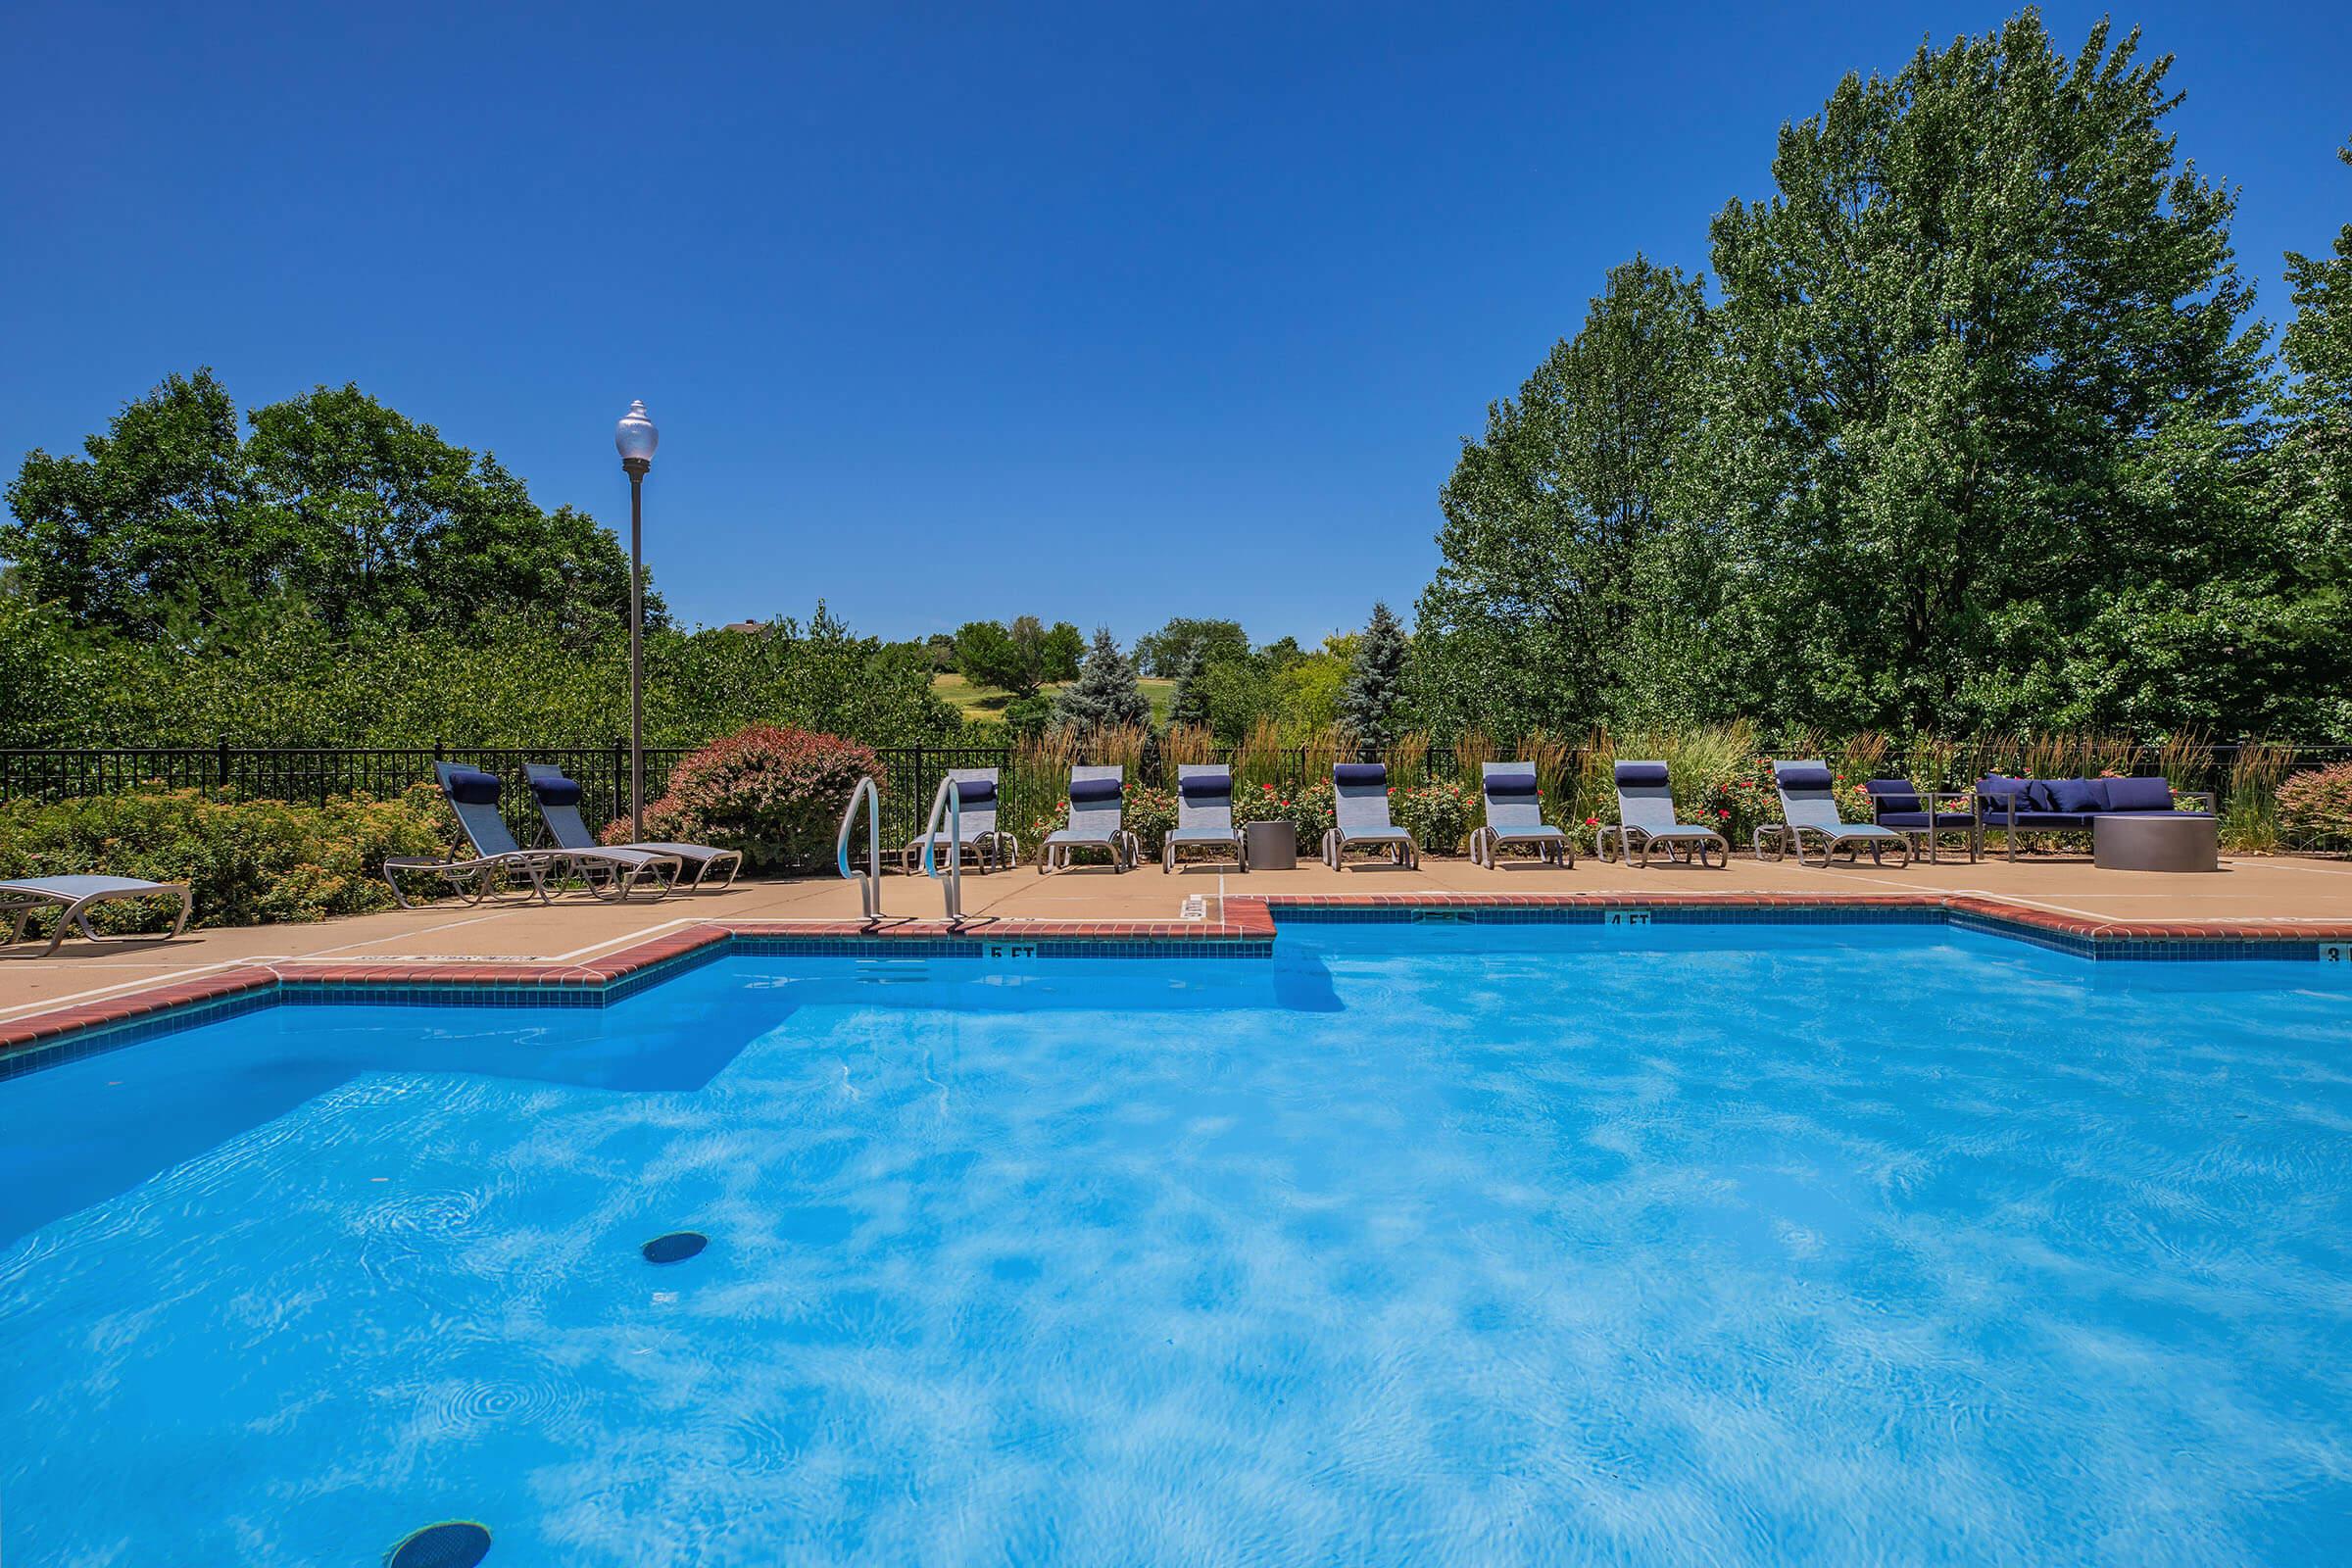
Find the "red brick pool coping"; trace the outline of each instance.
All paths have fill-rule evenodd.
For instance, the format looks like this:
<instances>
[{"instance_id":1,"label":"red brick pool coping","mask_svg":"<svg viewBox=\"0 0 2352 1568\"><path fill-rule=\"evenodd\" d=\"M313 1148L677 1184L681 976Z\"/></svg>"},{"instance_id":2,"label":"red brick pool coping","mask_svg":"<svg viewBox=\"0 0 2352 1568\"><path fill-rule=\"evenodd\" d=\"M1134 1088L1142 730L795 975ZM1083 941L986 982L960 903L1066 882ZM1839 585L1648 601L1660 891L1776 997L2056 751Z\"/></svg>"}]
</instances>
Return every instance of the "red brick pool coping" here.
<instances>
[{"instance_id":1,"label":"red brick pool coping","mask_svg":"<svg viewBox=\"0 0 2352 1568\"><path fill-rule=\"evenodd\" d=\"M1650 895L1551 893L1498 894L1395 893L1227 897L1219 921L1079 921L983 917L953 923L941 920L714 920L671 931L591 960L560 963L511 960L286 960L239 965L0 1023L0 1054L77 1032L286 986L607 987L652 967L737 937L872 941L880 946L910 940L1127 943L1264 942L1274 937L1276 909L1519 908L1821 910L1936 909L2093 946L2111 942L2267 944L2352 942L2352 922L2288 919L2170 921L2103 920L1974 895L1849 894L1804 895L1664 892Z\"/></svg>"}]
</instances>

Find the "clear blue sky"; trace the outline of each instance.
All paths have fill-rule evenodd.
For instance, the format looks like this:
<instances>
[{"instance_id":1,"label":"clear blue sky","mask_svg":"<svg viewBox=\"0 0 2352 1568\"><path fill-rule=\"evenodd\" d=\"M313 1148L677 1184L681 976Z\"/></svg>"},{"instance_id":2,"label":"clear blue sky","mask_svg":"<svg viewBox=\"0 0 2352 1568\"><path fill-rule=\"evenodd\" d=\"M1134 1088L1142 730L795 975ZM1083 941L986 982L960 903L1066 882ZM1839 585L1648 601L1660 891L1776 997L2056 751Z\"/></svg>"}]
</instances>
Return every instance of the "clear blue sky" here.
<instances>
[{"instance_id":1,"label":"clear blue sky","mask_svg":"<svg viewBox=\"0 0 2352 1568\"><path fill-rule=\"evenodd\" d=\"M1436 494L1464 437L1578 319L1604 268L1633 254L1703 268L1707 220L1728 198L1763 195L1776 127L1814 110L1847 69L1896 70L1921 40L1992 27L2005 6L1493 7L1079 6L980 21L947 7L226 7L20 4L11 9L0 457L66 448L170 370L216 366L243 408L347 379L526 475L542 504L573 503L626 526L611 421L643 396L664 431L649 493L650 563L676 612L702 622L807 610L820 594L858 628L902 636L1026 610L1134 636L1174 613L1237 615L1260 641L1357 624L1376 596L1406 612L1435 563ZM2115 14L2176 56L2182 152L2242 192L2238 251L2276 323L2281 249L2322 250L2352 213L2352 176L2332 156L2352 130L2352 7L2161 4ZM2100 11L2067 4L2044 14L2071 50Z\"/></svg>"}]
</instances>

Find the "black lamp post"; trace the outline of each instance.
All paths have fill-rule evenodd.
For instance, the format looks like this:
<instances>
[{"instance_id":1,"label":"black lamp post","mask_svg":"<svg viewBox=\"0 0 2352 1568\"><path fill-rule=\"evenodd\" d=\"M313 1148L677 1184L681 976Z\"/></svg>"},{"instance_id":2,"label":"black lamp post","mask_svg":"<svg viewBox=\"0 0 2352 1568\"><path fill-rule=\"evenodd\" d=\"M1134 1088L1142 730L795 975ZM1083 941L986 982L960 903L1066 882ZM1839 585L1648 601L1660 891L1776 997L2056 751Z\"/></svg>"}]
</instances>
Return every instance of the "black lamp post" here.
<instances>
[{"instance_id":1,"label":"black lamp post","mask_svg":"<svg viewBox=\"0 0 2352 1568\"><path fill-rule=\"evenodd\" d=\"M659 434L641 400L636 400L615 426L615 445L631 483L630 598L631 764L630 804L633 841L644 840L643 807L642 543L642 485L658 446Z\"/></svg>"}]
</instances>

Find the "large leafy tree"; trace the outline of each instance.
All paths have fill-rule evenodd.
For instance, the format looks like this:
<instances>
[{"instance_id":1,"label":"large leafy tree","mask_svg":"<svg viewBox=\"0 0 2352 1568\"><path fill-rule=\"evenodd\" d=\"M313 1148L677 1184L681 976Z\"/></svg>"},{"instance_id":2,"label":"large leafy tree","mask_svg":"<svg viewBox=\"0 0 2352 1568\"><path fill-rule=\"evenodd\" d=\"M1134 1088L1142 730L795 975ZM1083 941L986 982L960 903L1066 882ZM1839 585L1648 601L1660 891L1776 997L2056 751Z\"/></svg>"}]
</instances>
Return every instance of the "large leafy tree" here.
<instances>
[{"instance_id":1,"label":"large leafy tree","mask_svg":"<svg viewBox=\"0 0 2352 1568\"><path fill-rule=\"evenodd\" d=\"M2176 159L2166 59L2142 60L2136 33L2113 44L2103 24L2070 61L2029 11L1990 35L1923 50L1893 78L1847 76L1819 114L1782 130L1770 200L1728 206L1713 222L1720 387L1703 457L1740 590L1706 634L1724 640L1740 673L1725 697L1772 721L1955 728L1981 723L2230 724L2238 715L2181 689L2173 671L2225 657L2236 619L2276 566L2276 541L2251 484L2265 383L2264 330L2232 263L2228 227L2234 197Z\"/></svg>"},{"instance_id":2,"label":"large leafy tree","mask_svg":"<svg viewBox=\"0 0 2352 1568\"><path fill-rule=\"evenodd\" d=\"M172 376L113 417L106 432L85 437L81 456L54 456L37 449L26 456L6 496L12 518L0 520L0 553L11 559L16 589L28 599L56 607L71 624L152 634L162 630L174 608L207 594L261 591L270 585L279 548L266 520L256 515L233 402L209 368Z\"/></svg>"},{"instance_id":3,"label":"large leafy tree","mask_svg":"<svg viewBox=\"0 0 2352 1568\"><path fill-rule=\"evenodd\" d=\"M1164 677L1179 677L1192 656L1198 652L1204 662L1249 655L1251 646L1240 622L1229 619L1173 617L1160 628L1138 639L1133 658L1143 673Z\"/></svg>"},{"instance_id":4,"label":"large leafy tree","mask_svg":"<svg viewBox=\"0 0 2352 1568\"><path fill-rule=\"evenodd\" d=\"M1044 684L1076 678L1085 645L1075 626L1065 620L1048 628L1036 615L1019 615L1009 625L994 620L967 621L954 636L956 668L973 683L1004 689L1020 699L1035 698Z\"/></svg>"},{"instance_id":5,"label":"large leafy tree","mask_svg":"<svg viewBox=\"0 0 2352 1568\"><path fill-rule=\"evenodd\" d=\"M591 518L565 507L548 514L495 459L460 448L351 386L316 390L252 412L250 436L240 441L234 404L209 369L168 380L125 408L74 457L29 453L6 496L15 520L0 524L0 551L15 561L24 593L60 609L73 624L147 638L184 633L186 619L270 596L294 596L333 632L383 620L409 627L470 625L486 617L525 616L563 632L585 634L619 622L626 614L629 569L617 540ZM660 600L649 599L649 619L661 621Z\"/></svg>"},{"instance_id":6,"label":"large leafy tree","mask_svg":"<svg viewBox=\"0 0 2352 1568\"><path fill-rule=\"evenodd\" d=\"M2283 518L2299 548L2340 571L2352 547L2352 222L2340 228L2329 255L2317 257L2291 252L2286 256L2286 273L2296 314L2282 335L2281 351L2291 376L2277 405L2282 427L2277 457ZM2338 156L2352 166L2352 146Z\"/></svg>"},{"instance_id":7,"label":"large leafy tree","mask_svg":"<svg viewBox=\"0 0 2352 1568\"><path fill-rule=\"evenodd\" d=\"M1512 399L1491 406L1484 439L1468 442L1442 494L1441 567L1418 607L1413 678L1415 706L1430 722L1450 733L1481 724L1516 734L1533 727L1577 729L1612 712L1673 701L1659 686L1687 663L1688 626L1708 586L1707 550L1691 548L1683 504L1687 458L1702 421L1708 323L1700 281L1638 258L1610 271L1575 338L1559 342Z\"/></svg>"}]
</instances>

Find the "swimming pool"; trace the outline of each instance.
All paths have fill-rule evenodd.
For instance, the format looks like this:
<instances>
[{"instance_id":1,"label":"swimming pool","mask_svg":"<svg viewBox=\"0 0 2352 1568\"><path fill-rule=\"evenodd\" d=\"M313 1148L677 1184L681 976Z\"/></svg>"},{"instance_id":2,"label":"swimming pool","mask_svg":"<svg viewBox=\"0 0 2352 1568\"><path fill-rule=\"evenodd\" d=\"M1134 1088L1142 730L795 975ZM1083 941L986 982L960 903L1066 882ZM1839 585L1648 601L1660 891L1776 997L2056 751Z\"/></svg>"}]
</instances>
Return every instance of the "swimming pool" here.
<instances>
[{"instance_id":1,"label":"swimming pool","mask_svg":"<svg viewBox=\"0 0 2352 1568\"><path fill-rule=\"evenodd\" d=\"M0 1521L11 1562L366 1563L434 1520L478 1519L494 1536L489 1564L1070 1563L2316 1562L2352 1554L2352 987L2317 963L2099 963L1942 927L1285 924L1272 959L722 958L604 1008L279 1005L0 1082ZM658 1267L639 1245L677 1229L710 1238L699 1256Z\"/></svg>"}]
</instances>

